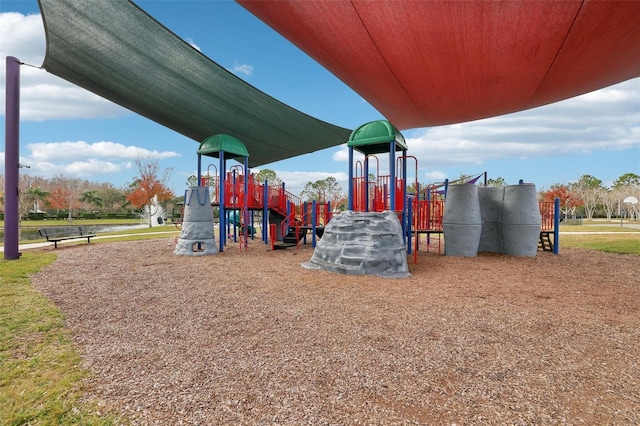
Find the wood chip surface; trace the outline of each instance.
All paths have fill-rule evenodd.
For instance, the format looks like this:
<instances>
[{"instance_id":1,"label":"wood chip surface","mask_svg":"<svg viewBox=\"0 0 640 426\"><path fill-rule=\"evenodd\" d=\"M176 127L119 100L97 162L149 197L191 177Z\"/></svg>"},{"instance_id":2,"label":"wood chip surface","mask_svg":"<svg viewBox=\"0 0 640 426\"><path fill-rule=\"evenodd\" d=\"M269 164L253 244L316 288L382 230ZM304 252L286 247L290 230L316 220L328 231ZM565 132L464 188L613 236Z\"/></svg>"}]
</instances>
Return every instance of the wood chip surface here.
<instances>
[{"instance_id":1,"label":"wood chip surface","mask_svg":"<svg viewBox=\"0 0 640 426\"><path fill-rule=\"evenodd\" d=\"M416 265L409 256L410 277L399 279L344 275L302 268L314 252L311 247L273 251L259 241L251 241L246 252L231 244L222 253L206 256L175 256L173 239L157 240L61 246L56 261L33 277L33 283L63 311L75 342L92 374L85 384L87 397L108 412L115 412L140 425L325 425L612 424L625 425L640 424L640 257L564 248L559 255L540 252L533 259L486 254L467 259L422 252Z\"/></svg>"}]
</instances>

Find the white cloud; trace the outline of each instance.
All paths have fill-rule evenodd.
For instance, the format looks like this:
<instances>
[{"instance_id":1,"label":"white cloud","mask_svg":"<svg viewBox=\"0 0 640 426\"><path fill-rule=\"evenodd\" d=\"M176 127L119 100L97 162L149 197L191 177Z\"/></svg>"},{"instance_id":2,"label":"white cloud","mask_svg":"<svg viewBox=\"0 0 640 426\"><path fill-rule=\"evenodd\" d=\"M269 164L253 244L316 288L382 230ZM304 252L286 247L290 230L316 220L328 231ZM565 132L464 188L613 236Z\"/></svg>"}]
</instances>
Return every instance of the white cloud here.
<instances>
[{"instance_id":1,"label":"white cloud","mask_svg":"<svg viewBox=\"0 0 640 426\"><path fill-rule=\"evenodd\" d=\"M144 158L153 160L157 160L180 156L180 154L172 151L166 151L162 152L134 146L126 146L118 143L105 141L90 143L83 141L72 142L68 141L66 142L44 143L33 143L26 145L31 152L31 158L37 161L61 161L79 158L99 157L102 159L123 159L134 160L140 158Z\"/></svg>"},{"instance_id":2,"label":"white cloud","mask_svg":"<svg viewBox=\"0 0 640 426\"><path fill-rule=\"evenodd\" d=\"M332 156L332 159L337 162L348 162L349 157L348 154L348 148L347 144L344 144L340 146L339 150L335 151Z\"/></svg>"},{"instance_id":3,"label":"white cloud","mask_svg":"<svg viewBox=\"0 0 640 426\"><path fill-rule=\"evenodd\" d=\"M482 171L482 167L487 161L517 159L540 159L590 153L600 149L611 150L640 149L640 79L635 79L551 105L498 117L452 125L402 131L408 146L408 155L417 157L421 178L430 183L459 176L449 176L442 170L454 168L459 173L463 171ZM333 161L346 164L348 160L348 149L345 143L332 153ZM388 161L386 155L380 155L380 174L388 174ZM369 167L377 167L374 161Z\"/></svg>"},{"instance_id":4,"label":"white cloud","mask_svg":"<svg viewBox=\"0 0 640 426\"><path fill-rule=\"evenodd\" d=\"M275 171L277 175L282 181L286 183L286 190L294 194L300 194L308 182L315 182L319 180L323 180L329 177L334 177L342 189L342 192L346 194L348 190L348 172L340 172L330 173L318 171L293 172L289 171Z\"/></svg>"},{"instance_id":5,"label":"white cloud","mask_svg":"<svg viewBox=\"0 0 640 426\"><path fill-rule=\"evenodd\" d=\"M192 38L186 38L185 41L191 46L195 49L199 51L201 51L201 49L195 42Z\"/></svg>"},{"instance_id":6,"label":"white cloud","mask_svg":"<svg viewBox=\"0 0 640 426\"><path fill-rule=\"evenodd\" d=\"M513 158L529 159L572 155L576 153L588 153L598 149L620 150L640 147L640 106L638 102L640 95L640 78L551 105L499 117L447 126L404 131L410 154L418 157L420 163L440 167L476 167L489 160Z\"/></svg>"},{"instance_id":7,"label":"white cloud","mask_svg":"<svg viewBox=\"0 0 640 426\"><path fill-rule=\"evenodd\" d=\"M232 68L232 72L235 74L242 74L248 76L252 75L253 73L253 65L244 64L240 64L236 62Z\"/></svg>"},{"instance_id":8,"label":"white cloud","mask_svg":"<svg viewBox=\"0 0 640 426\"><path fill-rule=\"evenodd\" d=\"M427 182L432 183L444 181L447 177L446 173L440 171L432 170L434 171L422 173L424 174L423 175L419 177L420 182L424 181L422 179Z\"/></svg>"},{"instance_id":9,"label":"white cloud","mask_svg":"<svg viewBox=\"0 0 640 426\"><path fill-rule=\"evenodd\" d=\"M81 178L93 178L97 176L114 175L133 169L136 159L160 160L182 156L177 152L151 150L134 146L127 146L117 143L104 141L100 142L90 143L82 141L74 142L36 143L27 144L27 154L20 157L20 163L30 166L24 173L50 178L57 175ZM0 167L0 171L5 168Z\"/></svg>"},{"instance_id":10,"label":"white cloud","mask_svg":"<svg viewBox=\"0 0 640 426\"><path fill-rule=\"evenodd\" d=\"M64 171L63 175L80 176L88 176L96 174L96 170L101 174L107 174L118 173L124 169L123 165L107 161L103 161L95 159L88 159L85 161L78 161L67 164L63 166Z\"/></svg>"},{"instance_id":11,"label":"white cloud","mask_svg":"<svg viewBox=\"0 0 640 426\"><path fill-rule=\"evenodd\" d=\"M45 54L45 40L43 24L40 15L24 15L14 12L0 13L0 57L13 56L25 64L20 67L20 119L26 121L39 121L53 119L83 119L120 117L132 113L122 107L55 76L39 68L43 63ZM3 64L0 68L0 80L6 81L6 68ZM5 84L0 87L0 98L5 99ZM0 114L4 116L5 102L0 102Z\"/></svg>"},{"instance_id":12,"label":"white cloud","mask_svg":"<svg viewBox=\"0 0 640 426\"><path fill-rule=\"evenodd\" d=\"M92 180L99 176L111 175L118 174L127 169L125 163L121 163L94 159L87 159L83 161L61 162L37 161L26 157L21 159L21 163L29 164L29 169L22 173L47 178L51 178L57 176L62 176L74 178L82 178Z\"/></svg>"},{"instance_id":13,"label":"white cloud","mask_svg":"<svg viewBox=\"0 0 640 426\"><path fill-rule=\"evenodd\" d=\"M22 14L14 12L7 12L5 13L0 13L0 40L2 40L0 47L0 56L15 56L22 61L36 66L40 66L44 57L45 51L45 39L43 23L39 14L29 15L26 16Z\"/></svg>"}]
</instances>

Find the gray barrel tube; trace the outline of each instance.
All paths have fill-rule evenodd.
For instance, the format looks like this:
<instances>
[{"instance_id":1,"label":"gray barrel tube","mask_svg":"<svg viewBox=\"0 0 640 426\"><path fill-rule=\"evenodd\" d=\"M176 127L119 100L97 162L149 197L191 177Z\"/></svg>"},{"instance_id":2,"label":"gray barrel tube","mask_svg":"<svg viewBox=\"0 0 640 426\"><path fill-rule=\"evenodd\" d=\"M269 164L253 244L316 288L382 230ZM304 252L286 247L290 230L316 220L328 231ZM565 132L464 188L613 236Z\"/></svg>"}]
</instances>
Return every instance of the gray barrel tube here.
<instances>
[{"instance_id":1,"label":"gray barrel tube","mask_svg":"<svg viewBox=\"0 0 640 426\"><path fill-rule=\"evenodd\" d=\"M478 194L478 189L476 185L466 184L449 185L447 191L443 220L443 229L445 244L445 254L451 256L462 256L471 257L477 255L482 227L481 215Z\"/></svg>"},{"instance_id":2,"label":"gray barrel tube","mask_svg":"<svg viewBox=\"0 0 640 426\"><path fill-rule=\"evenodd\" d=\"M503 206L500 227L502 238L503 253L508 255L517 256L528 256L532 257L536 255L539 241L541 226L541 217L536 192L536 188L534 184L522 184L518 185L512 185L505 187Z\"/></svg>"},{"instance_id":3,"label":"gray barrel tube","mask_svg":"<svg viewBox=\"0 0 640 426\"><path fill-rule=\"evenodd\" d=\"M482 222L482 229L478 251L482 252L503 253L500 229L500 224L504 194L504 186L498 187L478 187L478 191Z\"/></svg>"}]
</instances>

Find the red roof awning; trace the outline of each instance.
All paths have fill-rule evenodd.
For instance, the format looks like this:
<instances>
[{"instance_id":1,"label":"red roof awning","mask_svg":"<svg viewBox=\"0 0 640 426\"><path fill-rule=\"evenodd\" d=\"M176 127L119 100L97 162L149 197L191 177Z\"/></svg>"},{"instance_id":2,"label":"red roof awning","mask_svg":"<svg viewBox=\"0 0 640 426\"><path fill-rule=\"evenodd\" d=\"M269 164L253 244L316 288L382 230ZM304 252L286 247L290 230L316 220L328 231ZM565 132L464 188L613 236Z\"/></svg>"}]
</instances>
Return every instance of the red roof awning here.
<instances>
[{"instance_id":1,"label":"red roof awning","mask_svg":"<svg viewBox=\"0 0 640 426\"><path fill-rule=\"evenodd\" d=\"M240 4L307 53L366 99L399 129L451 124L505 114L555 102L640 76L640 1L475 1L396 1L344 0L310 1L283 0L276 2L238 0Z\"/></svg>"}]
</instances>

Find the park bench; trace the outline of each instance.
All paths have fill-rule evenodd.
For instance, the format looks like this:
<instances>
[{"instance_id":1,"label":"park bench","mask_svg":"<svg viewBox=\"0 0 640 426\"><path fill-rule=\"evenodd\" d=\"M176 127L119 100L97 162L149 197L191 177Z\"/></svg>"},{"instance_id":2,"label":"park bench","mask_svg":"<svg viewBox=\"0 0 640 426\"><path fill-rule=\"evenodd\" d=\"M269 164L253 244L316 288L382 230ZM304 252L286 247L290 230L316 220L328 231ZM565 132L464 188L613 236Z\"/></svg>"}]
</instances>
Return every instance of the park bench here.
<instances>
[{"instance_id":1,"label":"park bench","mask_svg":"<svg viewBox=\"0 0 640 426\"><path fill-rule=\"evenodd\" d=\"M90 239L96 235L87 232L86 226L59 226L40 228L39 231L40 235L50 242L54 242L55 249L57 247L57 243L63 240L81 238L87 238L88 243L90 243Z\"/></svg>"}]
</instances>

